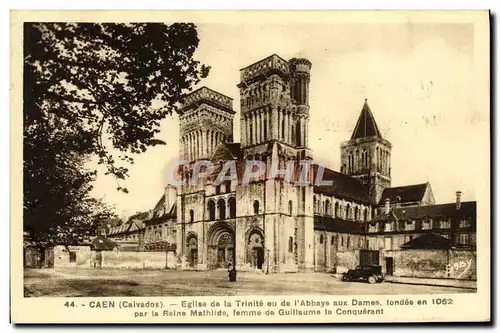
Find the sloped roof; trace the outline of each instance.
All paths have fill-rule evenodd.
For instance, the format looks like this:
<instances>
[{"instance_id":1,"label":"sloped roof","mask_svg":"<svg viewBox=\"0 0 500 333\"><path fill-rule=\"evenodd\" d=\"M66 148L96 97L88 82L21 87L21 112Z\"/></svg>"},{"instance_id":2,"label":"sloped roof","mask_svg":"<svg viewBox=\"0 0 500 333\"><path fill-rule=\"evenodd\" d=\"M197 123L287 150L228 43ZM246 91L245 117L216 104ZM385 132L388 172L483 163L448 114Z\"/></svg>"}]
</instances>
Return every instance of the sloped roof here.
<instances>
[{"instance_id":1,"label":"sloped roof","mask_svg":"<svg viewBox=\"0 0 500 333\"><path fill-rule=\"evenodd\" d=\"M175 219L177 216L177 208L176 210L177 205L178 204L174 203L171 208L168 212L161 215L156 215L151 218L151 219L144 221L144 223L149 225L153 224L162 223L166 220L171 219Z\"/></svg>"},{"instance_id":2,"label":"sloped roof","mask_svg":"<svg viewBox=\"0 0 500 333\"><path fill-rule=\"evenodd\" d=\"M115 242L108 238L100 236L96 236L91 242L93 247L97 250L112 250L118 246Z\"/></svg>"},{"instance_id":3,"label":"sloped roof","mask_svg":"<svg viewBox=\"0 0 500 333\"><path fill-rule=\"evenodd\" d=\"M102 226L107 227L109 225L111 228L114 227L121 225L123 222L120 218L109 218L111 219L107 219L101 222Z\"/></svg>"},{"instance_id":4,"label":"sloped roof","mask_svg":"<svg viewBox=\"0 0 500 333\"><path fill-rule=\"evenodd\" d=\"M241 144L239 143L233 143L225 142L227 143L222 143L218 145L212 157L212 162L216 162L216 163L221 160L223 161L240 159L243 155L243 151L241 149Z\"/></svg>"},{"instance_id":5,"label":"sloped roof","mask_svg":"<svg viewBox=\"0 0 500 333\"><path fill-rule=\"evenodd\" d=\"M365 203L372 203L364 186L356 179L347 175L332 170L325 167L322 178L323 181L332 181L332 185L328 186L324 185L320 186L314 186L314 193L320 193L337 197ZM320 165L312 164L314 184L316 184L316 179Z\"/></svg>"},{"instance_id":6,"label":"sloped roof","mask_svg":"<svg viewBox=\"0 0 500 333\"><path fill-rule=\"evenodd\" d=\"M403 186L387 188L383 190L379 204L383 204L387 198L390 199L390 202L398 202L397 198L399 197L401 203L422 201L426 190L430 183L421 183L423 184L418 184Z\"/></svg>"},{"instance_id":7,"label":"sloped roof","mask_svg":"<svg viewBox=\"0 0 500 333\"><path fill-rule=\"evenodd\" d=\"M165 194L162 195L162 196L156 204L154 208L153 209L153 217L160 215L164 215L162 214L160 214L164 208L165 206Z\"/></svg>"},{"instance_id":8,"label":"sloped roof","mask_svg":"<svg viewBox=\"0 0 500 333\"><path fill-rule=\"evenodd\" d=\"M362 109L350 140L355 139L369 137L374 137L383 138L379 130L373 115L369 107L366 98Z\"/></svg>"},{"instance_id":9,"label":"sloped roof","mask_svg":"<svg viewBox=\"0 0 500 333\"><path fill-rule=\"evenodd\" d=\"M359 222L353 221L349 221L342 219L328 216L324 216L316 215L314 218L314 229L317 230L335 232L343 233L360 234L364 234L364 224Z\"/></svg>"},{"instance_id":10,"label":"sloped roof","mask_svg":"<svg viewBox=\"0 0 500 333\"><path fill-rule=\"evenodd\" d=\"M149 211L144 211L146 212L139 212L129 217L128 222L132 221L133 220L142 220L147 219L150 213Z\"/></svg>"},{"instance_id":11,"label":"sloped roof","mask_svg":"<svg viewBox=\"0 0 500 333\"><path fill-rule=\"evenodd\" d=\"M413 239L406 243L399 246L404 249L449 249L451 245L450 240L433 233L427 233Z\"/></svg>"},{"instance_id":12,"label":"sloped roof","mask_svg":"<svg viewBox=\"0 0 500 333\"><path fill-rule=\"evenodd\" d=\"M145 226L142 220L134 219L136 220L131 221L129 230L128 231L130 232L138 230L142 230L144 227Z\"/></svg>"},{"instance_id":13,"label":"sloped roof","mask_svg":"<svg viewBox=\"0 0 500 333\"><path fill-rule=\"evenodd\" d=\"M392 208L389 216L393 216L398 220L420 220L426 218L430 218L435 219L458 216L459 217L469 217L475 220L476 212L476 201L471 201L469 202L462 202L459 210L456 209L456 203L451 203L434 205L418 206L396 208ZM372 222L383 221L390 219L387 214L383 213L373 218Z\"/></svg>"}]
</instances>

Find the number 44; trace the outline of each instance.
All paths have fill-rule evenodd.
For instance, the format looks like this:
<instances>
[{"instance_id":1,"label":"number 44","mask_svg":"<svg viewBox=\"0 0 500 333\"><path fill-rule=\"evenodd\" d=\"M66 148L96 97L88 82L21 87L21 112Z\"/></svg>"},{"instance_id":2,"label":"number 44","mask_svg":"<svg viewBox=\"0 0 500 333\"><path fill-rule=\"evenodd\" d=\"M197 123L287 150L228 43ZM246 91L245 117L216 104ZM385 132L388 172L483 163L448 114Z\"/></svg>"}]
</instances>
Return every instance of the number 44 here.
<instances>
[{"instance_id":1,"label":"number 44","mask_svg":"<svg viewBox=\"0 0 500 333\"><path fill-rule=\"evenodd\" d=\"M67 302L69 301L65 302L64 306L69 307L75 307L75 303L73 301L71 302Z\"/></svg>"}]
</instances>

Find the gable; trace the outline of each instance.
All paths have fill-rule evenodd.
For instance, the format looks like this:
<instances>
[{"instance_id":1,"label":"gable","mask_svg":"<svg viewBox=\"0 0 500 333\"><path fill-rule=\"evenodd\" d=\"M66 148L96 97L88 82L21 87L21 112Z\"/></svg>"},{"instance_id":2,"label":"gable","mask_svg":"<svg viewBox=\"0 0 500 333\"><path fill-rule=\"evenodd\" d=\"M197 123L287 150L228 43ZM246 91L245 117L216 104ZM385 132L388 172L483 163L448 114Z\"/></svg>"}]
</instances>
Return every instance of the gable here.
<instances>
[{"instance_id":1,"label":"gable","mask_svg":"<svg viewBox=\"0 0 500 333\"><path fill-rule=\"evenodd\" d=\"M422 203L426 193L429 183L422 183L424 184L419 184L387 188L383 191L379 202L379 206L385 204L386 199L390 199L390 203L398 203L398 202L402 204L407 203ZM431 191L428 195L430 196Z\"/></svg>"}]
</instances>

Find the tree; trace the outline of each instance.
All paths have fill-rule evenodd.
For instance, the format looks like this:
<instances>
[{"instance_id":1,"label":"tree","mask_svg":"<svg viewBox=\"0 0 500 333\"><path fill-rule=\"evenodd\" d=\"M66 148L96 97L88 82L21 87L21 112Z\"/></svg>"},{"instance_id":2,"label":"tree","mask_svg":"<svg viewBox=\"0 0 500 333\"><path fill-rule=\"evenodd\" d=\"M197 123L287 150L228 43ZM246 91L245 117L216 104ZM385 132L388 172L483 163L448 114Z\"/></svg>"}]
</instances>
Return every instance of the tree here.
<instances>
[{"instance_id":1,"label":"tree","mask_svg":"<svg viewBox=\"0 0 500 333\"><path fill-rule=\"evenodd\" d=\"M53 241L58 230L79 230L96 215L109 215L104 204L88 196L97 171L83 169L84 163L89 157L97 156L99 163L106 166L107 173L119 179L127 178L127 163L133 163L133 154L142 153L149 147L166 143L156 138L159 131L160 121L176 110L184 94L208 74L210 68L192 59L199 42L195 24L177 23L170 25L155 23L121 24L71 23L24 23L24 92L23 109L24 133L24 224L39 241L50 235L47 240ZM117 189L127 192L126 187L120 185Z\"/></svg>"},{"instance_id":2,"label":"tree","mask_svg":"<svg viewBox=\"0 0 500 333\"><path fill-rule=\"evenodd\" d=\"M25 140L24 149L24 154L30 158L24 158L24 228L29 234L28 243L34 243L42 248L55 244L76 245L88 240L89 236L94 235L97 223L103 219L113 217L112 209L100 200L91 197L92 184L97 172L85 169L87 157L71 150L71 145L65 144L69 140L76 139L60 123L59 119L55 118L50 122L32 128L32 136L30 140Z\"/></svg>"}]
</instances>

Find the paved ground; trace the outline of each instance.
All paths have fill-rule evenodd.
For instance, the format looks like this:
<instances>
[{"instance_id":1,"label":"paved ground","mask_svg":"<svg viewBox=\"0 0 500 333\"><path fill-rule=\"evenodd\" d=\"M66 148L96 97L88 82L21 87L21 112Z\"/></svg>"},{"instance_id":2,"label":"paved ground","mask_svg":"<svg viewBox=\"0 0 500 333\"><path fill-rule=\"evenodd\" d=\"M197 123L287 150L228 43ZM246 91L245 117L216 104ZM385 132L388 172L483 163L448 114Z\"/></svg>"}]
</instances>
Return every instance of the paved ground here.
<instances>
[{"instance_id":1,"label":"paved ground","mask_svg":"<svg viewBox=\"0 0 500 333\"><path fill-rule=\"evenodd\" d=\"M337 278L325 273L263 274L238 272L237 282L228 282L227 271L217 271L200 272L192 271L138 270L102 269L39 269L26 269L24 275L24 289L26 297L61 296L81 297L100 296L205 296L214 295L218 296L247 295L284 295L313 294L348 295L393 294L426 294L475 292L475 290L450 287L445 287L390 283L372 284L360 282L342 282Z\"/></svg>"}]
</instances>

